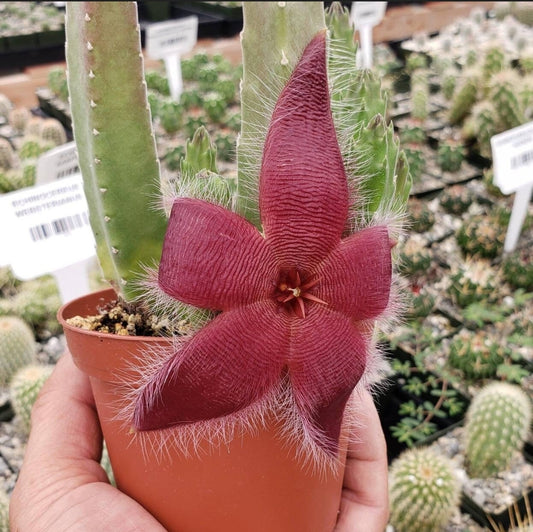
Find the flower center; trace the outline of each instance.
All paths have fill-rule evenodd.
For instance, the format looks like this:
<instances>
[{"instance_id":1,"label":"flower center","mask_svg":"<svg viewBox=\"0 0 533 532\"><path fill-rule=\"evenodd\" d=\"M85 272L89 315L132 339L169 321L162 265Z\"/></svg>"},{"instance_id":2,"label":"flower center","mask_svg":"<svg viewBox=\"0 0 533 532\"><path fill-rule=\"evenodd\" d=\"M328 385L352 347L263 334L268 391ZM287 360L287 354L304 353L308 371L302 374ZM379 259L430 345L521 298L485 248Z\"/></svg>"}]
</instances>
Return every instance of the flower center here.
<instances>
[{"instance_id":1,"label":"flower center","mask_svg":"<svg viewBox=\"0 0 533 532\"><path fill-rule=\"evenodd\" d=\"M319 283L319 279L311 277L303 279L297 269L293 268L292 269L281 272L275 291L275 299L285 307L290 312L301 318L305 318L305 301L311 301L323 304L328 304L312 294L310 290Z\"/></svg>"}]
</instances>

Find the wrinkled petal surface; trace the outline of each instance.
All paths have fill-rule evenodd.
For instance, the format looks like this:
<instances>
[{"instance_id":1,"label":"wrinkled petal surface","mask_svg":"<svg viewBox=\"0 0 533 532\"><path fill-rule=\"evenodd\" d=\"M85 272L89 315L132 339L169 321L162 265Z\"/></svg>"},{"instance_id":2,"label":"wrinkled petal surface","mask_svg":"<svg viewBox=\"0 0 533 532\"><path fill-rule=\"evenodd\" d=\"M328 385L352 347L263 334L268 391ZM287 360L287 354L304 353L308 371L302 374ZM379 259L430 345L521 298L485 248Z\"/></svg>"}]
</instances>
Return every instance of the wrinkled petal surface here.
<instances>
[{"instance_id":1,"label":"wrinkled petal surface","mask_svg":"<svg viewBox=\"0 0 533 532\"><path fill-rule=\"evenodd\" d=\"M316 295L327 303L334 310L339 311L356 320L364 320L378 317L386 308L389 301L392 271L391 254L391 247L387 228L383 226L376 226L361 231L341 241L320 267L318 276L321 280L316 289Z\"/></svg>"},{"instance_id":2,"label":"wrinkled petal surface","mask_svg":"<svg viewBox=\"0 0 533 532\"><path fill-rule=\"evenodd\" d=\"M271 302L267 301L222 313L188 341L183 347L162 369L138 397L135 408L134 423L137 430L149 430L167 428L175 425L212 419L235 413L260 399L278 383L288 351L288 329L281 326L280 320L276 320L277 306Z\"/></svg>"},{"instance_id":3,"label":"wrinkled petal surface","mask_svg":"<svg viewBox=\"0 0 533 532\"><path fill-rule=\"evenodd\" d=\"M322 306L314 306L305 320L294 320L291 338L291 350L289 360L289 373L296 403L305 422L309 423L313 430L318 430L324 437L318 440L317 444L332 455L337 454L341 424L345 406L348 398L364 372L366 360L366 341L362 334L352 324L349 318L341 314L333 312Z\"/></svg>"},{"instance_id":4,"label":"wrinkled petal surface","mask_svg":"<svg viewBox=\"0 0 533 532\"><path fill-rule=\"evenodd\" d=\"M276 271L273 257L263 237L252 224L238 215L219 206L201 200L188 198L179 198L174 201L165 238L159 270L159 285L163 291L182 302L202 308L217 310L231 309L237 305L245 305L267 296L272 291L276 278Z\"/></svg>"},{"instance_id":5,"label":"wrinkled petal surface","mask_svg":"<svg viewBox=\"0 0 533 532\"><path fill-rule=\"evenodd\" d=\"M344 167L337 140L330 108L326 60L325 34L320 33L309 44L277 102L265 143L260 178L260 211L264 232L282 267L296 267L303 271L308 270L324 258L339 242L345 225L348 211L348 189Z\"/></svg>"}]
</instances>

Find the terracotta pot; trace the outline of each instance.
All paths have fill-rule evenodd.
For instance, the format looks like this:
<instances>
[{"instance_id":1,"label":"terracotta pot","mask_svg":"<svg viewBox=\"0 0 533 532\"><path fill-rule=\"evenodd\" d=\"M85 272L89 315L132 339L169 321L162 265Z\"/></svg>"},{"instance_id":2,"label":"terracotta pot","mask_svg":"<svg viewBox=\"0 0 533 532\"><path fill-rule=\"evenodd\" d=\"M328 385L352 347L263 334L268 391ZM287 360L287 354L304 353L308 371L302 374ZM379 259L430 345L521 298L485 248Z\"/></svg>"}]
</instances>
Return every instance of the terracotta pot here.
<instances>
[{"instance_id":1,"label":"terracotta pot","mask_svg":"<svg viewBox=\"0 0 533 532\"><path fill-rule=\"evenodd\" d=\"M183 532L332 532L337 518L342 484L342 470L335 474L314 474L302 467L294 457L294 451L279 439L274 422L263 430L236 439L227 446L189 457L180 451L171 449L169 453L155 453L149 444L143 448L123 424L114 419L116 403L121 399L116 375L124 371L147 346L168 346L168 340L162 338L140 337L127 337L82 330L67 324L65 320L76 315L94 315L96 307L115 298L114 290L105 290L75 300L65 305L59 310L58 317L64 329L67 343L77 366L89 375L100 421L118 488L140 503L170 531Z\"/></svg>"}]
</instances>

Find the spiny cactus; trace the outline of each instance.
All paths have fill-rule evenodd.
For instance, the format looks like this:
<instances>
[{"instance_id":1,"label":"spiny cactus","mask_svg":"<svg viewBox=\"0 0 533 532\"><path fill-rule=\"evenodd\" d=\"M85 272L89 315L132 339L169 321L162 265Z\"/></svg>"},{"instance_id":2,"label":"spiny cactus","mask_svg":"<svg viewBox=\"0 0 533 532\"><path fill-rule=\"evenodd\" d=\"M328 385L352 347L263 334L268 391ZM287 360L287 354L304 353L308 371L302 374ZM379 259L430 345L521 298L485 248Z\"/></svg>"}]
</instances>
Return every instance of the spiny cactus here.
<instances>
[{"instance_id":1,"label":"spiny cactus","mask_svg":"<svg viewBox=\"0 0 533 532\"><path fill-rule=\"evenodd\" d=\"M421 288L417 287L408 292L408 304L406 317L409 319L414 319L426 317L431 313L435 306L436 302L435 296L429 292L423 287Z\"/></svg>"},{"instance_id":2,"label":"spiny cactus","mask_svg":"<svg viewBox=\"0 0 533 532\"><path fill-rule=\"evenodd\" d=\"M404 275L413 276L428 269L431 263L431 255L424 243L419 237L419 235L414 235L409 238L405 244L399 246L399 269Z\"/></svg>"},{"instance_id":3,"label":"spiny cactus","mask_svg":"<svg viewBox=\"0 0 533 532\"><path fill-rule=\"evenodd\" d=\"M413 118L421 121L426 120L428 115L429 93L428 70L424 69L418 69L411 75L411 92L412 110L411 114Z\"/></svg>"},{"instance_id":4,"label":"spiny cactus","mask_svg":"<svg viewBox=\"0 0 533 532\"><path fill-rule=\"evenodd\" d=\"M482 68L483 74L485 79L490 79L493 75L498 73L502 71L507 67L508 63L506 55L502 47L503 46L497 45L492 46L485 51L485 56L483 61Z\"/></svg>"},{"instance_id":5,"label":"spiny cactus","mask_svg":"<svg viewBox=\"0 0 533 532\"><path fill-rule=\"evenodd\" d=\"M507 225L502 224L501 218L496 215L474 215L463 223L456 234L456 238L459 245L463 251L467 256L477 256L483 258L495 258L502 250L506 232Z\"/></svg>"},{"instance_id":6,"label":"spiny cactus","mask_svg":"<svg viewBox=\"0 0 533 532\"><path fill-rule=\"evenodd\" d=\"M505 383L494 382L485 387L475 395L466 413L465 429L465 461L468 475L475 478L487 478L505 470L509 465L514 455L521 450L529 432L531 420L531 403L527 394L518 386Z\"/></svg>"},{"instance_id":7,"label":"spiny cactus","mask_svg":"<svg viewBox=\"0 0 533 532\"><path fill-rule=\"evenodd\" d=\"M475 302L490 300L493 297L497 284L496 280L489 263L482 260L466 261L464 265L457 270L450 278L451 282L449 293L455 303L463 308Z\"/></svg>"},{"instance_id":8,"label":"spiny cactus","mask_svg":"<svg viewBox=\"0 0 533 532\"><path fill-rule=\"evenodd\" d=\"M19 369L12 378L9 387L10 401L14 412L20 424L20 427L25 434L29 434L31 426L31 411L39 393L42 387L52 372L54 367L53 365L48 365L30 364Z\"/></svg>"},{"instance_id":9,"label":"spiny cactus","mask_svg":"<svg viewBox=\"0 0 533 532\"><path fill-rule=\"evenodd\" d=\"M410 198L408 204L409 228L418 233L422 233L428 231L435 224L435 216L432 210L428 206L427 201L422 201L416 198Z\"/></svg>"},{"instance_id":10,"label":"spiny cactus","mask_svg":"<svg viewBox=\"0 0 533 532\"><path fill-rule=\"evenodd\" d=\"M533 254L531 248L527 247L508 254L504 256L501 269L504 279L514 288L522 288L529 292L533 292Z\"/></svg>"},{"instance_id":11,"label":"spiny cactus","mask_svg":"<svg viewBox=\"0 0 533 532\"><path fill-rule=\"evenodd\" d=\"M390 521L396 532L434 532L442 529L451 518L454 511L458 509L460 497L460 483L454 472L453 464L448 458L428 448L413 448L403 452L391 465L389 475Z\"/></svg>"},{"instance_id":12,"label":"spiny cactus","mask_svg":"<svg viewBox=\"0 0 533 532\"><path fill-rule=\"evenodd\" d=\"M411 121L401 125L402 126L399 132L400 140L402 144L417 144L421 145L427 142L427 135L425 129L418 123L414 121Z\"/></svg>"},{"instance_id":13,"label":"spiny cactus","mask_svg":"<svg viewBox=\"0 0 533 532\"><path fill-rule=\"evenodd\" d=\"M442 93L447 100L451 100L455 91L457 80L459 76L459 72L455 69L450 68L443 73L441 79L441 89Z\"/></svg>"},{"instance_id":14,"label":"spiny cactus","mask_svg":"<svg viewBox=\"0 0 533 532\"><path fill-rule=\"evenodd\" d=\"M36 351L36 344L33 332L25 321L15 316L2 316L0 319L0 385L6 386L12 377L16 372L20 368L35 361Z\"/></svg>"},{"instance_id":15,"label":"spiny cactus","mask_svg":"<svg viewBox=\"0 0 533 532\"><path fill-rule=\"evenodd\" d=\"M474 199L474 195L468 188L463 185L453 185L443 190L439 197L439 202L446 212L452 214L459 215L466 211L472 203Z\"/></svg>"},{"instance_id":16,"label":"spiny cactus","mask_svg":"<svg viewBox=\"0 0 533 532\"><path fill-rule=\"evenodd\" d=\"M222 161L230 161L234 160L235 156L235 144L236 140L235 135L223 133L224 132L217 132L215 135L214 142L216 146L217 150L217 158Z\"/></svg>"},{"instance_id":17,"label":"spiny cactus","mask_svg":"<svg viewBox=\"0 0 533 532\"><path fill-rule=\"evenodd\" d=\"M490 81L489 97L494 103L499 121L499 130L502 131L516 127L520 125L524 122L524 113L517 93L517 89L521 84L521 79L517 72L513 70L505 70L493 76Z\"/></svg>"},{"instance_id":18,"label":"spiny cactus","mask_svg":"<svg viewBox=\"0 0 533 532\"><path fill-rule=\"evenodd\" d=\"M421 145L416 143L409 143L403 146L403 147L410 174L415 183L420 181L426 166L426 157Z\"/></svg>"},{"instance_id":19,"label":"spiny cactus","mask_svg":"<svg viewBox=\"0 0 533 532\"><path fill-rule=\"evenodd\" d=\"M150 70L145 72L145 79L148 89L155 91L165 96L170 96L170 89L169 85L168 80L163 74L157 71Z\"/></svg>"},{"instance_id":20,"label":"spiny cactus","mask_svg":"<svg viewBox=\"0 0 533 532\"><path fill-rule=\"evenodd\" d=\"M66 143L67 139L65 130L63 126L57 119L51 118L47 118L42 123L40 135L42 140L55 146L59 146Z\"/></svg>"},{"instance_id":21,"label":"spiny cactus","mask_svg":"<svg viewBox=\"0 0 533 532\"><path fill-rule=\"evenodd\" d=\"M43 152L44 148L42 144L38 138L34 137L25 137L18 151L18 155L21 160L38 158Z\"/></svg>"},{"instance_id":22,"label":"spiny cactus","mask_svg":"<svg viewBox=\"0 0 533 532\"><path fill-rule=\"evenodd\" d=\"M8 170L12 168L15 163L15 154L13 148L8 140L0 136L0 170Z\"/></svg>"},{"instance_id":23,"label":"spiny cactus","mask_svg":"<svg viewBox=\"0 0 533 532\"><path fill-rule=\"evenodd\" d=\"M26 135L30 137L37 138L41 138L41 131L43 123L43 118L35 116L31 116L29 120L26 127Z\"/></svg>"},{"instance_id":24,"label":"spiny cactus","mask_svg":"<svg viewBox=\"0 0 533 532\"><path fill-rule=\"evenodd\" d=\"M464 73L460 83L456 88L451 102L451 106L448 113L448 118L451 124L459 124L469 113L473 104L477 101L480 83L480 72L476 69L467 69Z\"/></svg>"},{"instance_id":25,"label":"spiny cactus","mask_svg":"<svg viewBox=\"0 0 533 532\"><path fill-rule=\"evenodd\" d=\"M24 107L18 107L9 112L9 122L15 131L20 134L24 133L31 115L30 111Z\"/></svg>"},{"instance_id":26,"label":"spiny cactus","mask_svg":"<svg viewBox=\"0 0 533 532\"><path fill-rule=\"evenodd\" d=\"M445 141L438 144L437 161L441 170L449 172L457 172L461 167L465 157L465 150L463 145L452 141Z\"/></svg>"},{"instance_id":27,"label":"spiny cactus","mask_svg":"<svg viewBox=\"0 0 533 532\"><path fill-rule=\"evenodd\" d=\"M163 101L160 105L157 113L161 125L167 134L172 134L180 130L183 124L183 107L179 103L171 101Z\"/></svg>"},{"instance_id":28,"label":"spiny cactus","mask_svg":"<svg viewBox=\"0 0 533 532\"><path fill-rule=\"evenodd\" d=\"M406 60L406 69L410 74L420 69L427 69L428 65L428 58L425 54L414 52L410 53Z\"/></svg>"},{"instance_id":29,"label":"spiny cactus","mask_svg":"<svg viewBox=\"0 0 533 532\"><path fill-rule=\"evenodd\" d=\"M466 139L470 138L476 140L480 154L484 157L490 159L492 155L490 140L492 136L499 132L498 113L493 102L489 100L484 100L477 103L473 106L471 115L465 123L463 130L463 135Z\"/></svg>"},{"instance_id":30,"label":"spiny cactus","mask_svg":"<svg viewBox=\"0 0 533 532\"><path fill-rule=\"evenodd\" d=\"M69 101L68 100L68 87L67 83L66 72L63 67L55 67L49 70L47 78L48 85L52 92L60 99L65 102Z\"/></svg>"},{"instance_id":31,"label":"spiny cactus","mask_svg":"<svg viewBox=\"0 0 533 532\"><path fill-rule=\"evenodd\" d=\"M205 111L207 116L212 122L219 123L221 122L226 112L227 104L224 96L219 93L214 91L210 91L205 94L203 101L203 107Z\"/></svg>"},{"instance_id":32,"label":"spiny cactus","mask_svg":"<svg viewBox=\"0 0 533 532\"><path fill-rule=\"evenodd\" d=\"M501 345L501 341L490 338L484 331L479 331L473 332L464 330L454 336L450 344L448 361L451 367L460 370L467 379L476 380L495 377L499 365L503 363L506 353L506 347Z\"/></svg>"}]
</instances>

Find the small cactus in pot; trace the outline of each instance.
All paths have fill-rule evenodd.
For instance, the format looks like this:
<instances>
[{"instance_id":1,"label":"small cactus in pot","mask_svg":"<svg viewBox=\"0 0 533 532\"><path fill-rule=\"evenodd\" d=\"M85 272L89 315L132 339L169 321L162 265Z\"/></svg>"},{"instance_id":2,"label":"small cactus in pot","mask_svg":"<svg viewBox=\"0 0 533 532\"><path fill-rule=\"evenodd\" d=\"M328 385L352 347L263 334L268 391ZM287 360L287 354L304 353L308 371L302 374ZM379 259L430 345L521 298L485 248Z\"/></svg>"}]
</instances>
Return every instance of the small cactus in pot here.
<instances>
[{"instance_id":1,"label":"small cactus in pot","mask_svg":"<svg viewBox=\"0 0 533 532\"><path fill-rule=\"evenodd\" d=\"M439 166L443 171L450 172L457 172L461 167L465 157L465 150L463 145L454 141L449 140L439 143L437 154L437 161Z\"/></svg>"}]
</instances>

